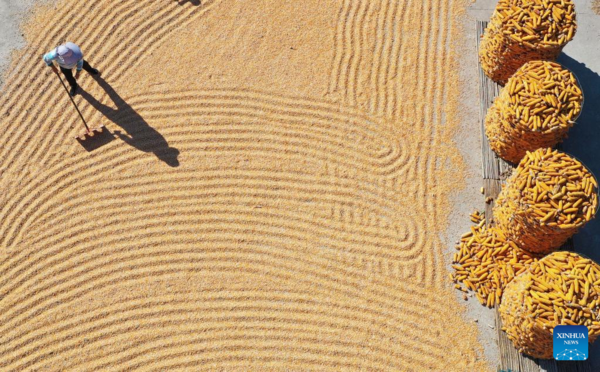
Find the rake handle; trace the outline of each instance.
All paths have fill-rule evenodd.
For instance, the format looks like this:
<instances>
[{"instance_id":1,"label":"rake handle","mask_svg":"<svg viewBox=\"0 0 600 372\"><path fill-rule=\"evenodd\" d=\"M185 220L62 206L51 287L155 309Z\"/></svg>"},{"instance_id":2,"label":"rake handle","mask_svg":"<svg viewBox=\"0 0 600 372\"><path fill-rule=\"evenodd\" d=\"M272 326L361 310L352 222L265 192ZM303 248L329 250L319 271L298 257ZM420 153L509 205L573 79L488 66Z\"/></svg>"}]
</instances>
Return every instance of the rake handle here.
<instances>
[{"instance_id":1,"label":"rake handle","mask_svg":"<svg viewBox=\"0 0 600 372\"><path fill-rule=\"evenodd\" d=\"M61 77L58 71L54 71L55 73L58 77L67 94L77 111L88 133L90 132L89 126L87 124L85 120L76 103L70 93L67 87Z\"/></svg>"}]
</instances>

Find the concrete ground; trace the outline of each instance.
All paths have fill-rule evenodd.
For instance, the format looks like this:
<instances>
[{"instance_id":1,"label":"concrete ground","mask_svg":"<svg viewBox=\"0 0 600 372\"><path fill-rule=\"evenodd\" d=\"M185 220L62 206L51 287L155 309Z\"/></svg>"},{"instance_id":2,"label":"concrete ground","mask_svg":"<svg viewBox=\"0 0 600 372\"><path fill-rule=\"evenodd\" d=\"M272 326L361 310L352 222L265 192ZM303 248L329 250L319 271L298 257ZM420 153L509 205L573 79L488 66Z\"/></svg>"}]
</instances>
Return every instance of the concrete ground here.
<instances>
[{"instance_id":1,"label":"concrete ground","mask_svg":"<svg viewBox=\"0 0 600 372\"><path fill-rule=\"evenodd\" d=\"M456 45L456 52L460 59L461 101L461 125L455 141L466 164L467 172L464 176L464 189L453 197L453 209L446 235L443 240L447 242L447 262L450 271L451 255L456 251L454 247L462 234L468 231L472 225L469 216L475 209L483 212L485 204L480 189L483 185L482 177L481 138L479 127L479 92L478 63L476 45L477 39L476 20L489 18L495 5L495 1L490 1L485 4L474 3L462 21L464 46ZM475 297L471 297L465 302L461 292L456 291L456 296L458 303L466 303L465 319L476 322L479 328L479 339L484 350L484 357L489 362L490 368L495 369L499 364L499 352L496 340L495 320L493 311L480 305ZM486 14L479 15L472 10L480 7L489 8Z\"/></svg>"},{"instance_id":2,"label":"concrete ground","mask_svg":"<svg viewBox=\"0 0 600 372\"><path fill-rule=\"evenodd\" d=\"M585 101L582 113L564 143L564 151L577 157L598 176L600 176L600 28L600 16L592 11L593 0L574 0L576 7L578 23L577 33L573 41L567 45L558 61L577 75L584 91ZM469 8L465 25L465 36L470 46L461 55L461 76L464 82L462 96L465 103L466 116L460 136L457 141L468 166L472 171L466 178L467 188L455 198L455 213L451 219L452 223L448 231L448 241L453 243L462 232L466 232L471 224L467 214L476 209L482 209L484 200L479 192L482 183L481 174L481 157L478 120L479 114L477 63L476 48L476 20L488 20L498 0L476 0ZM475 300L470 299L468 303L467 319L478 318L482 343L485 349L485 356L494 368L498 364L499 355L495 339L495 331L488 326L494 324L492 311L483 307ZM596 219L590 223L574 238L576 250L600 263L600 220ZM594 370L600 370L600 340L590 347L590 357ZM449 246L449 252L455 250Z\"/></svg>"},{"instance_id":3,"label":"concrete ground","mask_svg":"<svg viewBox=\"0 0 600 372\"><path fill-rule=\"evenodd\" d=\"M24 40L19 29L19 21L23 18L34 3L47 2L47 0L0 0L0 54L3 58L0 58L0 88L4 80L4 73L7 66L10 61L10 55L11 51L25 46Z\"/></svg>"}]
</instances>

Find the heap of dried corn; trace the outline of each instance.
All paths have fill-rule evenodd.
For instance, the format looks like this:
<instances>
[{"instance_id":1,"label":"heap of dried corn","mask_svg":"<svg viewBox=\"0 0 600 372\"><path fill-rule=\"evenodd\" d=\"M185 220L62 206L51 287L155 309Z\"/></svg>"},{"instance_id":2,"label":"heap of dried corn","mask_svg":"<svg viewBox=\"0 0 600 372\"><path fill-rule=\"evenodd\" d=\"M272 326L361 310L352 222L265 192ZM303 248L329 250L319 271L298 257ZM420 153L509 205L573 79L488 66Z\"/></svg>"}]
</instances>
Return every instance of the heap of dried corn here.
<instances>
[{"instance_id":1,"label":"heap of dried corn","mask_svg":"<svg viewBox=\"0 0 600 372\"><path fill-rule=\"evenodd\" d=\"M552 147L566 137L568 130L572 127L582 108L583 98L582 92L574 75L568 70L553 62L532 61L520 68L508 81L507 85L503 88L486 116L486 131L491 147L501 158L516 163L520 161L527 151L531 151L545 147Z\"/></svg>"},{"instance_id":2,"label":"heap of dried corn","mask_svg":"<svg viewBox=\"0 0 600 372\"><path fill-rule=\"evenodd\" d=\"M500 302L504 288L514 277L524 272L533 262L537 261L538 256L529 253L521 249L512 241L508 241L500 229L493 227L486 228L484 217L477 214L480 218L478 225L472 226L471 231L463 235L457 248L458 252L454 254L452 267L456 270L451 276L452 281L464 284L455 284L456 288L466 292L470 290L474 291L479 302L485 306L492 307Z\"/></svg>"},{"instance_id":3,"label":"heap of dried corn","mask_svg":"<svg viewBox=\"0 0 600 372\"><path fill-rule=\"evenodd\" d=\"M494 209L494 219L507 237L512 240L521 248L531 252L547 253L559 247L570 237L595 216L598 204L597 182L593 175L577 160L559 151L550 149L540 149L533 152L527 152L501 191Z\"/></svg>"},{"instance_id":4,"label":"heap of dried corn","mask_svg":"<svg viewBox=\"0 0 600 372\"><path fill-rule=\"evenodd\" d=\"M503 329L519 351L537 358L551 358L553 349L553 328L558 325L586 325L589 331L589 342L593 342L600 333L600 265L573 252L561 251L555 252L532 264L528 270L507 285L499 310L503 325Z\"/></svg>"},{"instance_id":5,"label":"heap of dried corn","mask_svg":"<svg viewBox=\"0 0 600 372\"><path fill-rule=\"evenodd\" d=\"M525 63L534 60L555 60L563 48L573 37L576 31L576 17L572 0L499 0L497 5L482 39L479 53L480 61L483 71L493 80L502 84L520 67Z\"/></svg>"}]
</instances>

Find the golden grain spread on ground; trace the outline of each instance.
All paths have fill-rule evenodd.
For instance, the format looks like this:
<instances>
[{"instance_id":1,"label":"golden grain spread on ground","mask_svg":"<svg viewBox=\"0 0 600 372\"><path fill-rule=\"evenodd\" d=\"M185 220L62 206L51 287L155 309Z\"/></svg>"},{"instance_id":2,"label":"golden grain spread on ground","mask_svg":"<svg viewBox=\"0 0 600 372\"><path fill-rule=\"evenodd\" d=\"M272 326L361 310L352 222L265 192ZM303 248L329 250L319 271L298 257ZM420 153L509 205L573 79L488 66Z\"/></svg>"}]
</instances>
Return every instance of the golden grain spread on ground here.
<instances>
[{"instance_id":1,"label":"golden grain spread on ground","mask_svg":"<svg viewBox=\"0 0 600 372\"><path fill-rule=\"evenodd\" d=\"M474 323L467 320L448 285L442 237L451 210L450 195L462 186L464 166L452 139L460 123L451 107L460 95L454 48L465 41L458 21L471 0L346 0L340 1L186 0L61 0L43 3L22 30L28 46L14 55L0 98L0 371L127 371L252 370L256 371L435 370L488 371ZM98 80L83 72L78 80L82 91L74 98L90 125L103 124L117 138L89 153L73 139L83 128L60 84L40 57L63 41L76 41L91 64L103 73Z\"/></svg>"},{"instance_id":2,"label":"golden grain spread on ground","mask_svg":"<svg viewBox=\"0 0 600 372\"><path fill-rule=\"evenodd\" d=\"M528 271L517 277L507 286L499 309L504 331L520 351L537 358L552 359L553 343L553 328L558 325L586 325L589 331L589 342L593 343L600 333L600 266L593 261L573 252L562 251L555 252L532 264Z\"/></svg>"},{"instance_id":3,"label":"golden grain spread on ground","mask_svg":"<svg viewBox=\"0 0 600 372\"><path fill-rule=\"evenodd\" d=\"M500 194L494 209L494 218L499 227L520 247L531 252L542 252L547 253L559 247L595 216L598 205L598 195L597 180L583 164L567 154L547 148L527 153L507 181Z\"/></svg>"},{"instance_id":4,"label":"golden grain spread on ground","mask_svg":"<svg viewBox=\"0 0 600 372\"><path fill-rule=\"evenodd\" d=\"M525 63L534 60L554 60L560 53L565 45L574 37L577 26L574 5L571 0L500 0L497 5L482 39L479 55L482 69L491 79L503 85L513 73Z\"/></svg>"},{"instance_id":5,"label":"golden grain spread on ground","mask_svg":"<svg viewBox=\"0 0 600 372\"><path fill-rule=\"evenodd\" d=\"M463 285L455 284L456 288L466 292L470 290L475 292L477 298L482 305L492 307L500 303L505 286L516 276L528 269L531 264L537 260L538 256L522 250L514 243L506 238L503 232L498 227L487 227L485 218L480 213L474 213L471 220L477 224L471 227L471 231L464 234L456 248L458 252L453 255L453 266L454 272L450 279Z\"/></svg>"},{"instance_id":6,"label":"golden grain spread on ground","mask_svg":"<svg viewBox=\"0 0 600 372\"><path fill-rule=\"evenodd\" d=\"M568 131L573 125L581 110L583 102L583 95L576 78L571 72L554 62L542 61L533 61L525 64L510 78L488 111L486 118L486 133L491 147L501 158L514 163L518 163L527 151L533 151L540 148L552 147L566 137Z\"/></svg>"}]
</instances>

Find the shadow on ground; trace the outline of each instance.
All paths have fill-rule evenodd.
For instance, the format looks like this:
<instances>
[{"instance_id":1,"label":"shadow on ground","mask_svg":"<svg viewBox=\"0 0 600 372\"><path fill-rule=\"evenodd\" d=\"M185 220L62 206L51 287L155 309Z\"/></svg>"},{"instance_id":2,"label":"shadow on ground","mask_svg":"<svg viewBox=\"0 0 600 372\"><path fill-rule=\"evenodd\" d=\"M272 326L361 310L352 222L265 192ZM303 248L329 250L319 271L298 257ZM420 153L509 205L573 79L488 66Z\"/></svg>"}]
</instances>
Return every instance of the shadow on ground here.
<instances>
[{"instance_id":1,"label":"shadow on ground","mask_svg":"<svg viewBox=\"0 0 600 372\"><path fill-rule=\"evenodd\" d=\"M569 132L569 137L563 142L563 149L568 153L573 155L579 159L593 172L597 179L600 174L600 76L589 68L565 54L561 54L557 61L577 75L584 93L585 100L582 112L575 125ZM585 226L574 238L576 250L600 263L600 225L600 219L596 218Z\"/></svg>"},{"instance_id":2,"label":"shadow on ground","mask_svg":"<svg viewBox=\"0 0 600 372\"><path fill-rule=\"evenodd\" d=\"M200 6L201 4L201 0L179 0L178 3L179 5L183 5L187 3L189 3L195 6Z\"/></svg>"},{"instance_id":3,"label":"shadow on ground","mask_svg":"<svg viewBox=\"0 0 600 372\"><path fill-rule=\"evenodd\" d=\"M95 80L105 91L116 106L116 108L102 104L87 92L82 90L81 95L84 99L107 118L124 130L126 135L119 130L115 130L114 134L129 145L136 148L141 151L154 153L159 159L171 167L175 167L179 166L178 156L180 151L169 146L165 138L157 131L153 128L128 104L123 99L112 87L110 84L100 77Z\"/></svg>"},{"instance_id":4,"label":"shadow on ground","mask_svg":"<svg viewBox=\"0 0 600 372\"><path fill-rule=\"evenodd\" d=\"M91 136L85 133L75 138L86 151L91 152L111 142L115 139L114 135L105 127L97 128L99 127L94 127L89 129L93 132Z\"/></svg>"},{"instance_id":5,"label":"shadow on ground","mask_svg":"<svg viewBox=\"0 0 600 372\"><path fill-rule=\"evenodd\" d=\"M600 76L585 65L563 53L558 57L558 62L573 72L578 78L584 94L585 100L582 112L575 125L569 132L569 137L564 141L563 146L564 151L577 157L593 172L597 180L600 175ZM600 215L584 227L574 238L575 250L587 256L600 263ZM600 365L600 342L596 342L590 346L589 354L592 365Z\"/></svg>"}]
</instances>

